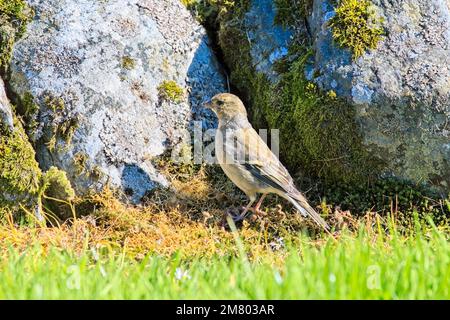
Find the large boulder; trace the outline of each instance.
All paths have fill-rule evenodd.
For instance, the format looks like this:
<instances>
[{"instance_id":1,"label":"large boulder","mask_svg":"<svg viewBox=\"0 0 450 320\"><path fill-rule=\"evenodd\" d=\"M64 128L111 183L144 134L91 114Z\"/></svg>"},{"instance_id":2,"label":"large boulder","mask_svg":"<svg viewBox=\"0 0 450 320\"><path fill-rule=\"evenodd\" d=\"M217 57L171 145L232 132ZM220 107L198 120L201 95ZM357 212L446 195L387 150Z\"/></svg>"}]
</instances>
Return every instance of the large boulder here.
<instances>
[{"instance_id":1,"label":"large boulder","mask_svg":"<svg viewBox=\"0 0 450 320\"><path fill-rule=\"evenodd\" d=\"M251 114L256 125L279 128L281 132L281 156L290 167L322 180L335 183L374 181L381 177L393 177L419 184L424 184L444 193L450 191L450 25L449 2L445 0L396 0L392 1L373 0L370 11L383 34L373 47L369 46L360 56L334 39L331 23L336 14L336 6L349 1L343 0L339 2L317 0L300 4L293 0L249 1L238 10L222 19L219 37L226 61L232 71L231 80L247 97L252 107Z\"/></svg>"},{"instance_id":2,"label":"large boulder","mask_svg":"<svg viewBox=\"0 0 450 320\"><path fill-rule=\"evenodd\" d=\"M120 188L136 202L157 184L167 185L167 180L152 166L152 159L178 144L194 120L202 120L204 127L211 127L215 121L211 113L203 111L201 103L226 89L226 82L210 47L206 32L178 0L112 0L106 1L76 0L28 0L29 4L36 14L23 39L15 44L10 70L9 85L17 98L18 110L26 119L28 133L35 147L40 165L46 171L53 165L66 171L78 193L100 190L107 185Z\"/></svg>"},{"instance_id":3,"label":"large boulder","mask_svg":"<svg viewBox=\"0 0 450 320\"><path fill-rule=\"evenodd\" d=\"M311 24L315 37L314 41L315 57L312 74L319 74L311 79L325 90L333 90L340 96L347 98L355 108L357 121L363 134L363 143L367 150L377 154L386 165L385 172L419 182L426 182L441 189L450 190L450 6L448 0L372 0L373 8L383 21L385 37L378 44L376 49L369 51L358 59L352 59L350 51L336 47L328 24L329 20L334 14L334 8L329 2L316 0Z\"/></svg>"}]
</instances>

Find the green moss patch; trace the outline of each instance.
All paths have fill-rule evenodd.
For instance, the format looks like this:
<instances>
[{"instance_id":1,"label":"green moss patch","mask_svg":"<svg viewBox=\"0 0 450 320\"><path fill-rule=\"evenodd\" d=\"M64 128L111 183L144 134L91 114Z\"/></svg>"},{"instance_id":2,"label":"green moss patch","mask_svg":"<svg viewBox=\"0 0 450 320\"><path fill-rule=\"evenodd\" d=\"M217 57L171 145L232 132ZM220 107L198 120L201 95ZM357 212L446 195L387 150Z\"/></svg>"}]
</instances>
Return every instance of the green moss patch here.
<instances>
[{"instance_id":1,"label":"green moss patch","mask_svg":"<svg viewBox=\"0 0 450 320\"><path fill-rule=\"evenodd\" d=\"M352 52L354 58L358 58L368 50L375 49L383 34L384 30L381 25L382 21L376 14L371 4L368 0L340 0L335 10L336 14L330 21L330 26L332 29L333 38L340 47L349 48Z\"/></svg>"},{"instance_id":2,"label":"green moss patch","mask_svg":"<svg viewBox=\"0 0 450 320\"><path fill-rule=\"evenodd\" d=\"M12 133L8 134L1 132L0 139L0 218L7 213L11 213L20 218L26 217L25 221L34 221L30 216L23 216L22 208L25 208L29 213L34 212L37 205L46 214L67 218L70 217L71 209L71 203L75 198L75 193L65 172L52 166L44 175L41 171L35 158L35 151L31 145L20 121L16 117L15 122L15 129Z\"/></svg>"},{"instance_id":3,"label":"green moss patch","mask_svg":"<svg viewBox=\"0 0 450 320\"><path fill-rule=\"evenodd\" d=\"M48 218L66 220L74 215L73 207L72 203L75 199L76 194L67 176L66 172L52 166L42 177L39 200Z\"/></svg>"},{"instance_id":4,"label":"green moss patch","mask_svg":"<svg viewBox=\"0 0 450 320\"><path fill-rule=\"evenodd\" d=\"M184 5L196 15L200 22L205 22L210 21L216 17L220 15L225 14L231 10L236 4L236 0L181 0Z\"/></svg>"},{"instance_id":5,"label":"green moss patch","mask_svg":"<svg viewBox=\"0 0 450 320\"><path fill-rule=\"evenodd\" d=\"M294 26L300 21L307 17L311 14L313 6L313 0L274 0L277 11L275 18L275 23L284 27Z\"/></svg>"},{"instance_id":6,"label":"green moss patch","mask_svg":"<svg viewBox=\"0 0 450 320\"><path fill-rule=\"evenodd\" d=\"M316 85L307 81L304 76L305 59L297 59L291 66L289 71L284 75L280 85L280 104L274 113L273 107L265 110L266 118L271 128L280 128L281 134L280 138L281 142L290 146L290 151L285 153L285 160L292 168L305 169L318 177L323 181L328 183L341 182L358 182L371 175L375 164L371 162L362 145L362 139L355 121L354 109L345 101L325 93L318 89Z\"/></svg>"},{"instance_id":7,"label":"green moss patch","mask_svg":"<svg viewBox=\"0 0 450 320\"><path fill-rule=\"evenodd\" d=\"M46 108L52 111L52 123L47 125L48 132L47 139L45 143L49 151L54 152L57 146L61 151L70 146L73 136L77 128L78 128L79 122L77 117L69 118L65 118L64 113L65 108L65 104L64 100L60 97L55 96L47 92L43 100Z\"/></svg>"},{"instance_id":8,"label":"green moss patch","mask_svg":"<svg viewBox=\"0 0 450 320\"><path fill-rule=\"evenodd\" d=\"M22 125L18 119L15 119L15 130L9 135L2 132L0 138L0 201L4 192L15 194L20 194L24 193L31 194L36 194L39 189L41 174L38 164L35 159L35 154L34 150L29 142Z\"/></svg>"}]
</instances>

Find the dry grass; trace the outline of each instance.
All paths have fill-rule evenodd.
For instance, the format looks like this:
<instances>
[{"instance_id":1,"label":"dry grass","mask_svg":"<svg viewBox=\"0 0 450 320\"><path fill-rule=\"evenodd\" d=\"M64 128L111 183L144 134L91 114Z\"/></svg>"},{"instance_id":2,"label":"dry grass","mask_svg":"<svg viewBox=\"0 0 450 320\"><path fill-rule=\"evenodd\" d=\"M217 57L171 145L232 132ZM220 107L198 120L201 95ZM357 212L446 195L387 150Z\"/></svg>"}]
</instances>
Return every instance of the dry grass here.
<instances>
[{"instance_id":1,"label":"dry grass","mask_svg":"<svg viewBox=\"0 0 450 320\"><path fill-rule=\"evenodd\" d=\"M106 188L102 194L93 195L87 199L78 199L73 205L78 217L69 220L57 226L19 226L9 215L4 224L0 224L0 255L7 255L9 249L13 247L21 251L38 244L45 249L53 248L82 253L88 248L110 252L124 252L132 258L140 259L149 253L166 257L178 254L187 259L236 256L239 254L234 237L225 218L225 209L237 204L245 204L246 199L217 168L204 166L176 165L162 160L158 165L160 170L171 180L172 189L158 189L147 196L144 205L140 206L127 205L117 199L123 197ZM329 236L325 236L315 225L290 211L284 209L277 198L269 198L265 205L266 215L257 217L252 217L237 226L246 252L251 260L269 259L275 263L282 263L287 255L285 247L300 241L299 233L308 233L312 243L319 245L326 242ZM363 227L375 240L381 229L388 231L388 219L369 212L365 217L357 219L347 212L323 204L317 209L334 228L333 238L338 239L343 228L356 234Z\"/></svg>"}]
</instances>

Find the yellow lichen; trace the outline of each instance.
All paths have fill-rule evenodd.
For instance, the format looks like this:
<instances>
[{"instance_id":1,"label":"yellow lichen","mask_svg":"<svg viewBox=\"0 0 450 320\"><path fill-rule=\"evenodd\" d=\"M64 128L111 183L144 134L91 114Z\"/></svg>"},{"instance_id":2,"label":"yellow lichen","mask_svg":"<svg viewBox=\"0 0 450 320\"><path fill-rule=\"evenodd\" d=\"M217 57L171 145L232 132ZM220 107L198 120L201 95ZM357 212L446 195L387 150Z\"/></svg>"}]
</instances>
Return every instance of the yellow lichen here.
<instances>
[{"instance_id":1,"label":"yellow lichen","mask_svg":"<svg viewBox=\"0 0 450 320\"><path fill-rule=\"evenodd\" d=\"M164 81L159 85L158 90L159 95L162 99L174 102L181 102L183 99L185 94L183 88L182 88L174 81L166 81L168 80Z\"/></svg>"},{"instance_id":2,"label":"yellow lichen","mask_svg":"<svg viewBox=\"0 0 450 320\"><path fill-rule=\"evenodd\" d=\"M123 58L122 56L122 67L125 69L130 70L134 69L136 64L135 60L128 56L124 56Z\"/></svg>"}]
</instances>

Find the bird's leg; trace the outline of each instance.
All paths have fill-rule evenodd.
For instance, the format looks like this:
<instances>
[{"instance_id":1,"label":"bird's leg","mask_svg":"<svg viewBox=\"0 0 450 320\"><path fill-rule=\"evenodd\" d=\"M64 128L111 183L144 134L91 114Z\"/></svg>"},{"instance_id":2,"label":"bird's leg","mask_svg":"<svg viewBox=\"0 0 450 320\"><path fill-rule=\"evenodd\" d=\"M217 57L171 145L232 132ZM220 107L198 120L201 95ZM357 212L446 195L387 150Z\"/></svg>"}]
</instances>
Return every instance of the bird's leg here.
<instances>
[{"instance_id":1,"label":"bird's leg","mask_svg":"<svg viewBox=\"0 0 450 320\"><path fill-rule=\"evenodd\" d=\"M250 211L252 206L255 201L255 199L251 199L247 206L244 209L241 214L237 217L235 218L238 219L234 221L239 221L244 220L246 215L248 211Z\"/></svg>"},{"instance_id":2,"label":"bird's leg","mask_svg":"<svg viewBox=\"0 0 450 320\"><path fill-rule=\"evenodd\" d=\"M254 213L254 214L259 215L263 212L260 211L260 206L261 206L264 200L267 195L268 194L263 194L260 199L256 205L252 210Z\"/></svg>"},{"instance_id":3,"label":"bird's leg","mask_svg":"<svg viewBox=\"0 0 450 320\"><path fill-rule=\"evenodd\" d=\"M251 200L247 206L244 209L241 214L238 217L237 216L235 221L240 221L245 219L247 214L249 211L253 213L254 214L259 215L263 212L260 211L260 207L262 204L267 194L263 194L258 202L254 208L252 208L252 206L256 199Z\"/></svg>"}]
</instances>

